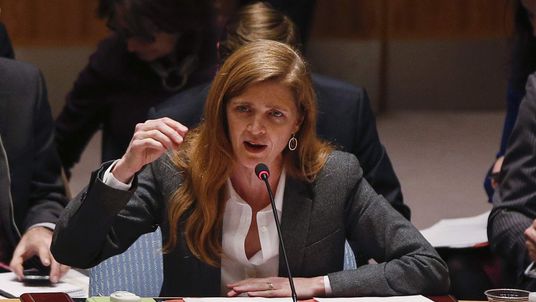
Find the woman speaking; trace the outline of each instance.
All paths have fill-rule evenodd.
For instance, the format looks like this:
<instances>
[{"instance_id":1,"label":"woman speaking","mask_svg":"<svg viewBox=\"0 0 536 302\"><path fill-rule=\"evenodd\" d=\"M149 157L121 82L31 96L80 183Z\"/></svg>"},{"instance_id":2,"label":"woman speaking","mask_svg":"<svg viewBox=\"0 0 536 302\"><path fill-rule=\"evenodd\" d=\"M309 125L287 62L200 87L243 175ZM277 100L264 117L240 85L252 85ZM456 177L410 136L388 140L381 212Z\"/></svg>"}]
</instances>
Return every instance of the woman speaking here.
<instances>
[{"instance_id":1,"label":"woman speaking","mask_svg":"<svg viewBox=\"0 0 536 302\"><path fill-rule=\"evenodd\" d=\"M165 118L138 124L127 151L119 160L106 163L94 173L88 187L69 204L55 230L52 251L58 261L76 267L90 267L125 250L141 235L161 227L164 240L164 280L161 292L162 296L233 296L242 295L271 297L291 295L269 196L264 183L255 174L256 165L263 162L270 170L269 182L272 188L289 262L299 299L317 296L376 296L418 294L445 294L449 289L447 266L416 229L375 192L362 176L358 161L352 154L335 151L315 135L316 104L309 74L301 56L289 46L275 41L257 41L242 47L229 57L214 79L206 102L203 121L199 127L190 131L178 122ZM350 243L361 265L355 270L342 271L345 240Z\"/></svg>"}]
</instances>

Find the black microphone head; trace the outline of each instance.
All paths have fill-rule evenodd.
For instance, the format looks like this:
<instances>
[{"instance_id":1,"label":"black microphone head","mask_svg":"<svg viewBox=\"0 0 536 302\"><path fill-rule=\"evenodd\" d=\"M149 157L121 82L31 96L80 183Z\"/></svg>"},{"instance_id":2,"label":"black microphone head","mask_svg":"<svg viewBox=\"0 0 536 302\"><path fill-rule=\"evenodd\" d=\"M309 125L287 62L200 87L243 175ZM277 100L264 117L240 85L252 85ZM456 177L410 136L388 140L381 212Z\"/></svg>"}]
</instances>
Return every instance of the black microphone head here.
<instances>
[{"instance_id":1,"label":"black microphone head","mask_svg":"<svg viewBox=\"0 0 536 302\"><path fill-rule=\"evenodd\" d=\"M260 163L256 165L255 169L255 173L259 179L263 180L268 179L268 178L270 175L270 173L268 168L264 163Z\"/></svg>"}]
</instances>

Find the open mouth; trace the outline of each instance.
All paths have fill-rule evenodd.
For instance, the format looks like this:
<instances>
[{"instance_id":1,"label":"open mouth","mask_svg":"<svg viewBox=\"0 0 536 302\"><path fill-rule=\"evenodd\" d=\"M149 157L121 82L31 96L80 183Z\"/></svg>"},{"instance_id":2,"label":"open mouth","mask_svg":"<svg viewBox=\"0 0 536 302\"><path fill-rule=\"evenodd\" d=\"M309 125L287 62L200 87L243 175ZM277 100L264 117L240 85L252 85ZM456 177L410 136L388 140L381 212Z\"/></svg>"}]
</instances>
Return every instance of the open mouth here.
<instances>
[{"instance_id":1,"label":"open mouth","mask_svg":"<svg viewBox=\"0 0 536 302\"><path fill-rule=\"evenodd\" d=\"M244 145L247 151L254 153L258 153L264 151L267 147L267 145L253 143L253 142L246 141L245 140Z\"/></svg>"}]
</instances>

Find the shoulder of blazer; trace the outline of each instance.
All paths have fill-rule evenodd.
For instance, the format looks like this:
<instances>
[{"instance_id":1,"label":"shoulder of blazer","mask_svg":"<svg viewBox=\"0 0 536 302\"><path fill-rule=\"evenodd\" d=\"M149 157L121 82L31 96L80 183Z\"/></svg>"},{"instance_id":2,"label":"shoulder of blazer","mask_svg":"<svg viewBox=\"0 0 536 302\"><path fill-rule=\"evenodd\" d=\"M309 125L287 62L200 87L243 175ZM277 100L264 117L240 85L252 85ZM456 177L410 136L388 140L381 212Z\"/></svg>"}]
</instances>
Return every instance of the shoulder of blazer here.
<instances>
[{"instance_id":1,"label":"shoulder of blazer","mask_svg":"<svg viewBox=\"0 0 536 302\"><path fill-rule=\"evenodd\" d=\"M24 92L27 89L28 81L31 80L35 81L39 76L40 72L35 66L29 63L18 61L11 59L4 58L0 58L0 86L3 89L9 88L11 90L23 89Z\"/></svg>"},{"instance_id":2,"label":"shoulder of blazer","mask_svg":"<svg viewBox=\"0 0 536 302\"><path fill-rule=\"evenodd\" d=\"M204 83L182 91L174 95L151 109L149 114L149 118L154 118L169 117L173 119L177 119L184 107L191 107L196 108L202 111L210 87L210 83Z\"/></svg>"},{"instance_id":3,"label":"shoulder of blazer","mask_svg":"<svg viewBox=\"0 0 536 302\"><path fill-rule=\"evenodd\" d=\"M351 153L335 150L334 150L329 156L324 166L318 175L316 179L321 179L327 177L346 177L350 175L354 175L360 177L362 176L362 171L360 167L359 162L355 155Z\"/></svg>"}]
</instances>

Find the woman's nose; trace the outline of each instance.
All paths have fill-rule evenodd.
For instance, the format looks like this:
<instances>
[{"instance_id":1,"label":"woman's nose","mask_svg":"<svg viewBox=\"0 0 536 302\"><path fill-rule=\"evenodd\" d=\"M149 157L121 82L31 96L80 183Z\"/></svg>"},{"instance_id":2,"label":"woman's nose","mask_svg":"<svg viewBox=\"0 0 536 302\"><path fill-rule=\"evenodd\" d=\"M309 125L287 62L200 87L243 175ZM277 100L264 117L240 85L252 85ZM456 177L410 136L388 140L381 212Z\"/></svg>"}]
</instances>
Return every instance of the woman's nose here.
<instances>
[{"instance_id":1,"label":"woman's nose","mask_svg":"<svg viewBox=\"0 0 536 302\"><path fill-rule=\"evenodd\" d=\"M251 122L248 126L248 129L251 133L256 135L263 134L267 131L266 130L260 118L256 117L254 117Z\"/></svg>"}]
</instances>

